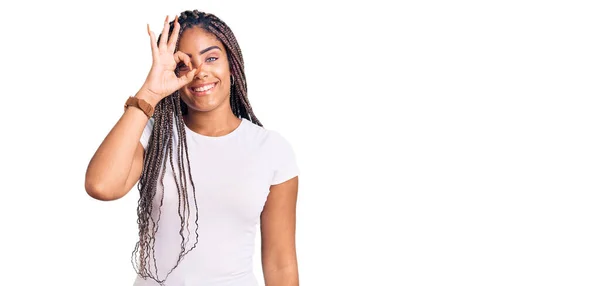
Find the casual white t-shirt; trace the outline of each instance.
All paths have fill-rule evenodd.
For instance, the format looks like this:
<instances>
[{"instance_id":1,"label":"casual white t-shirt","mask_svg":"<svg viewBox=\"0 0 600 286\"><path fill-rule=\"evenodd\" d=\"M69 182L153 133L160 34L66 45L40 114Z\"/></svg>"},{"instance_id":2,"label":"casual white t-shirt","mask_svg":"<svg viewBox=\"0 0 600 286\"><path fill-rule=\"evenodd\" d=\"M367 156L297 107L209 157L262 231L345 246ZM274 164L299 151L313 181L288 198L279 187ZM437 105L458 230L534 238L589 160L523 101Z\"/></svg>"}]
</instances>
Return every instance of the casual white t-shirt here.
<instances>
[{"instance_id":1,"label":"casual white t-shirt","mask_svg":"<svg viewBox=\"0 0 600 286\"><path fill-rule=\"evenodd\" d=\"M253 269L254 242L262 210L268 196L270 186L284 182L298 175L299 171L293 150L288 141L277 132L256 125L243 118L241 124L231 133L218 137L205 136L194 132L185 125L192 179L195 186L198 215L198 236L196 240L196 212L192 186L188 179L188 195L190 207L189 226L184 228L183 238L187 241L186 251L197 241L196 247L184 256L165 282L165 286L224 286L228 285L243 286L256 286L257 282ZM159 281L164 278L167 272L173 268L180 254L182 238L180 233L181 219L178 211L179 197L170 163L168 159L163 188L158 182L152 213L155 222L160 209L160 217L155 244L155 255ZM154 121L153 117L148 122L140 141L146 149L151 135ZM159 284L150 278L144 279L138 277L133 286L155 286ZM177 171L177 132L174 128L173 165ZM160 198L164 194L163 202L160 208ZM155 265L151 263L153 276ZM187 162L184 169L187 175Z\"/></svg>"}]
</instances>

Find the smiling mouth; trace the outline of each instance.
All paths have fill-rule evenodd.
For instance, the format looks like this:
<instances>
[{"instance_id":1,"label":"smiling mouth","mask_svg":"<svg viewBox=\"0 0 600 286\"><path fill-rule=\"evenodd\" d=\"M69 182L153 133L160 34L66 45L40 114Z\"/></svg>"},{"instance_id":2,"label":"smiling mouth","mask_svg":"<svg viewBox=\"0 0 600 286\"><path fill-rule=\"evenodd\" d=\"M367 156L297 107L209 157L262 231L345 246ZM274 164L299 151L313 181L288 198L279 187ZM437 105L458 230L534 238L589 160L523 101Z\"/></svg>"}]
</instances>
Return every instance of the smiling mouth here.
<instances>
[{"instance_id":1,"label":"smiling mouth","mask_svg":"<svg viewBox=\"0 0 600 286\"><path fill-rule=\"evenodd\" d=\"M199 86L193 86L189 87L189 90L195 95L204 95L209 93L213 90L217 83L210 83L212 84L207 84Z\"/></svg>"}]
</instances>

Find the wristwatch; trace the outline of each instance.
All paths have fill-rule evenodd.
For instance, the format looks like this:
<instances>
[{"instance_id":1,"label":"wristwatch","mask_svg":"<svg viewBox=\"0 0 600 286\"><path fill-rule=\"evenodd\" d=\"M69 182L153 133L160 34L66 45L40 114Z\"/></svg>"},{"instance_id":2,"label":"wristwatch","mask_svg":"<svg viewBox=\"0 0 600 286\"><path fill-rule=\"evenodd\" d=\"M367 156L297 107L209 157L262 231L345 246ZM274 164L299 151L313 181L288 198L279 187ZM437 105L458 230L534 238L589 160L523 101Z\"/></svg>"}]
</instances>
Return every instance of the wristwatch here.
<instances>
[{"instance_id":1,"label":"wristwatch","mask_svg":"<svg viewBox=\"0 0 600 286\"><path fill-rule=\"evenodd\" d=\"M151 118L154 112L154 107L146 101L143 99L138 98L133 96L130 96L127 100L124 106L124 110L128 110L126 109L131 106L136 107L143 111L149 119L150 118Z\"/></svg>"}]
</instances>

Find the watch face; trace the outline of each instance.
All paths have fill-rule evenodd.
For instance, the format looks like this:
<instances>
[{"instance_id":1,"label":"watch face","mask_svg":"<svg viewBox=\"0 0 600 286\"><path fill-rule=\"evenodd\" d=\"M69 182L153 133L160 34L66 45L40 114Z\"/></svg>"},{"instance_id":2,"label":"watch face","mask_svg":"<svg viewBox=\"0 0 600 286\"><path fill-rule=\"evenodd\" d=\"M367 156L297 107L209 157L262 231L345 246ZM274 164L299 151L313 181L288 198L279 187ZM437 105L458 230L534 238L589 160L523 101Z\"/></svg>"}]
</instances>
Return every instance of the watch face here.
<instances>
[{"instance_id":1,"label":"watch face","mask_svg":"<svg viewBox=\"0 0 600 286\"><path fill-rule=\"evenodd\" d=\"M138 103L141 109L145 112L148 117L151 117L153 109L151 105L150 104L143 100L138 100Z\"/></svg>"},{"instance_id":2,"label":"watch face","mask_svg":"<svg viewBox=\"0 0 600 286\"><path fill-rule=\"evenodd\" d=\"M137 99L134 97L130 97L127 101L127 105L130 106L137 106Z\"/></svg>"},{"instance_id":3,"label":"watch face","mask_svg":"<svg viewBox=\"0 0 600 286\"><path fill-rule=\"evenodd\" d=\"M125 111L128 107L132 106L138 108L144 112L149 118L152 116L153 110L152 106L150 104L143 100L135 97L129 97L125 105Z\"/></svg>"}]
</instances>

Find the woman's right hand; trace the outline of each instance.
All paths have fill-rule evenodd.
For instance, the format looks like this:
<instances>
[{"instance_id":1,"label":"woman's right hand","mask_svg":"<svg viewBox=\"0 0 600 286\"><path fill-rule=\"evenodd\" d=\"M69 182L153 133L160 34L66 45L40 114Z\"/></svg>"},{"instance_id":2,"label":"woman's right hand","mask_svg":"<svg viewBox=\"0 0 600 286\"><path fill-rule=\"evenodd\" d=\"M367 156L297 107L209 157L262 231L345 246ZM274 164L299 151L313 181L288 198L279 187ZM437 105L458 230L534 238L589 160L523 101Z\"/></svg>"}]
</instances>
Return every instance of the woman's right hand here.
<instances>
[{"instance_id":1,"label":"woman's right hand","mask_svg":"<svg viewBox=\"0 0 600 286\"><path fill-rule=\"evenodd\" d=\"M190 57L180 51L174 53L180 29L177 16L174 21L174 28L172 32L172 36L168 40L169 24L167 15L164 25L160 41L157 46L156 38L148 24L148 33L150 37L153 63L150 71L140 91L143 95L150 96L151 105L155 105L165 97L171 94L185 85L192 81L198 69L191 69L191 62ZM175 70L179 64L185 64L189 69L188 73L181 75L176 75Z\"/></svg>"}]
</instances>

